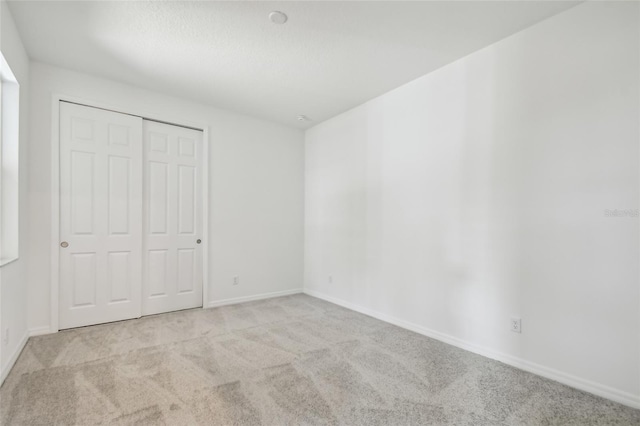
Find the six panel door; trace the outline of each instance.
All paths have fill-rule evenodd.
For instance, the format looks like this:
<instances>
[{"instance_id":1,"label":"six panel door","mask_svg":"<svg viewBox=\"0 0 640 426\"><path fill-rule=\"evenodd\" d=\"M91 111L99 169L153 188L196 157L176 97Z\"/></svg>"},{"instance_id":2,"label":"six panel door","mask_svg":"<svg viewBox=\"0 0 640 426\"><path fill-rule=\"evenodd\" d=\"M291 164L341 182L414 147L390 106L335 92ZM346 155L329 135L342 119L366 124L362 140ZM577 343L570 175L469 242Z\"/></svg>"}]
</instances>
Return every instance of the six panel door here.
<instances>
[{"instance_id":1,"label":"six panel door","mask_svg":"<svg viewBox=\"0 0 640 426\"><path fill-rule=\"evenodd\" d=\"M202 151L202 132L181 127L144 120L144 127L144 194L143 273L143 287L142 314L147 315L202 306L202 252L200 243L202 223L202 169L201 165Z\"/></svg>"},{"instance_id":2,"label":"six panel door","mask_svg":"<svg viewBox=\"0 0 640 426\"><path fill-rule=\"evenodd\" d=\"M138 317L141 313L142 241L142 139L142 118L99 109L61 102L60 109L60 258L59 328L63 329Z\"/></svg>"}]
</instances>

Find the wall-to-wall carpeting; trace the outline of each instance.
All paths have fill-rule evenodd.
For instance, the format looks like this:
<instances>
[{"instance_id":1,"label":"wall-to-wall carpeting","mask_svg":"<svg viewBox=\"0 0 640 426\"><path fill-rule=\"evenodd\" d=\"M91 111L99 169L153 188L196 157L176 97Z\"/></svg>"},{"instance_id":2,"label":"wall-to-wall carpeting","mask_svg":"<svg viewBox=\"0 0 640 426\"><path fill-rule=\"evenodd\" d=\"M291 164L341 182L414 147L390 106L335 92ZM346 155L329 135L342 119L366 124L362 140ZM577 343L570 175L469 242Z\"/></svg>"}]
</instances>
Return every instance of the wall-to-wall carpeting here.
<instances>
[{"instance_id":1,"label":"wall-to-wall carpeting","mask_svg":"<svg viewBox=\"0 0 640 426\"><path fill-rule=\"evenodd\" d=\"M468 425L539 424L640 424L640 412L582 392L303 294L206 310L191 310L72 330L31 339L0 391L0 425L42 424L235 424L240 425L339 424L367 425L442 424Z\"/></svg>"}]
</instances>

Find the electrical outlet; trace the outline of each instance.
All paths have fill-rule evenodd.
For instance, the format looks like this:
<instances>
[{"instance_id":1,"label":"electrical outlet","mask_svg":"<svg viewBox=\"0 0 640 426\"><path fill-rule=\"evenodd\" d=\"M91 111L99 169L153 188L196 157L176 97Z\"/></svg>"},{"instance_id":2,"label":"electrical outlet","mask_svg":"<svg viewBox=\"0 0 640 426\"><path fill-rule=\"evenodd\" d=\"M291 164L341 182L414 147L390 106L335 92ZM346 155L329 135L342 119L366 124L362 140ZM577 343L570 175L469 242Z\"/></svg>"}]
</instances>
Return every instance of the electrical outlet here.
<instances>
[{"instance_id":1,"label":"electrical outlet","mask_svg":"<svg viewBox=\"0 0 640 426\"><path fill-rule=\"evenodd\" d=\"M511 318L510 323L510 328L512 332L521 333L521 319L519 318Z\"/></svg>"},{"instance_id":2,"label":"electrical outlet","mask_svg":"<svg viewBox=\"0 0 640 426\"><path fill-rule=\"evenodd\" d=\"M239 276L234 276L233 279L233 285L238 285L239 283Z\"/></svg>"},{"instance_id":3,"label":"electrical outlet","mask_svg":"<svg viewBox=\"0 0 640 426\"><path fill-rule=\"evenodd\" d=\"M9 340L9 328L7 328L4 330L3 337L3 342L6 346L8 344Z\"/></svg>"},{"instance_id":4,"label":"electrical outlet","mask_svg":"<svg viewBox=\"0 0 640 426\"><path fill-rule=\"evenodd\" d=\"M333 279L332 275L329 275L328 278L328 283L333 283Z\"/></svg>"}]
</instances>

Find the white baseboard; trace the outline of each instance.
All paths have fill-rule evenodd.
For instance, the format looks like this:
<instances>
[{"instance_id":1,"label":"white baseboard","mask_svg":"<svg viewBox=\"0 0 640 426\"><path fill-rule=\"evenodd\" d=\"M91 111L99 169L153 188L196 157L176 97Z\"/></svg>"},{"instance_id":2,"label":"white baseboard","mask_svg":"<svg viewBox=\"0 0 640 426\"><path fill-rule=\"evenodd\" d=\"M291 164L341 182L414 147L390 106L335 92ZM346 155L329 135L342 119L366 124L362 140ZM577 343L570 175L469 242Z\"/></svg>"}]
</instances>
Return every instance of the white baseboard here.
<instances>
[{"instance_id":1,"label":"white baseboard","mask_svg":"<svg viewBox=\"0 0 640 426\"><path fill-rule=\"evenodd\" d=\"M304 293L366 315L409 330L460 348L504 363L520 369L558 382L577 389L635 408L640 410L640 395L636 395L622 391L547 367L532 362L462 340L453 336L443 333L367 308L312 290L304 289Z\"/></svg>"},{"instance_id":2,"label":"white baseboard","mask_svg":"<svg viewBox=\"0 0 640 426\"><path fill-rule=\"evenodd\" d=\"M42 326L40 327L36 327L29 329L29 337L40 336L40 335L51 334L52 332L49 326Z\"/></svg>"},{"instance_id":3,"label":"white baseboard","mask_svg":"<svg viewBox=\"0 0 640 426\"><path fill-rule=\"evenodd\" d=\"M214 301L210 301L207 306L210 308L234 304L271 298L284 296L302 293L304 289L298 288L294 289L276 292L266 293L256 295L233 298L225 299Z\"/></svg>"},{"instance_id":4,"label":"white baseboard","mask_svg":"<svg viewBox=\"0 0 640 426\"><path fill-rule=\"evenodd\" d=\"M4 381L13 367L15 363L19 357L27 342L30 334L26 331L24 335L21 339L16 348L14 352L9 359L6 365L1 368L0 373L0 387L4 382Z\"/></svg>"}]
</instances>

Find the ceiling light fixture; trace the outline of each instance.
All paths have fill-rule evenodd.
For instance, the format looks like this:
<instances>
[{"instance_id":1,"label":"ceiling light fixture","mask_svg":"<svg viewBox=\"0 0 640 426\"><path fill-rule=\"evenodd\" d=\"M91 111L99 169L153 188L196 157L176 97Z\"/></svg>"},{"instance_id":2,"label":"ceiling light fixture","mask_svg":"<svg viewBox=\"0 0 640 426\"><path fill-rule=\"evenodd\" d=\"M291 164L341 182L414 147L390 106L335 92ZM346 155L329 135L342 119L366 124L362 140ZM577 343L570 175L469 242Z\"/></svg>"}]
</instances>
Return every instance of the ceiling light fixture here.
<instances>
[{"instance_id":1,"label":"ceiling light fixture","mask_svg":"<svg viewBox=\"0 0 640 426\"><path fill-rule=\"evenodd\" d=\"M299 121L310 121L310 120L307 116L303 115L299 115L295 118Z\"/></svg>"},{"instance_id":2,"label":"ceiling light fixture","mask_svg":"<svg viewBox=\"0 0 640 426\"><path fill-rule=\"evenodd\" d=\"M286 14L282 12L278 11L273 11L269 14L269 18L273 23L281 25L287 22L288 18Z\"/></svg>"}]
</instances>

